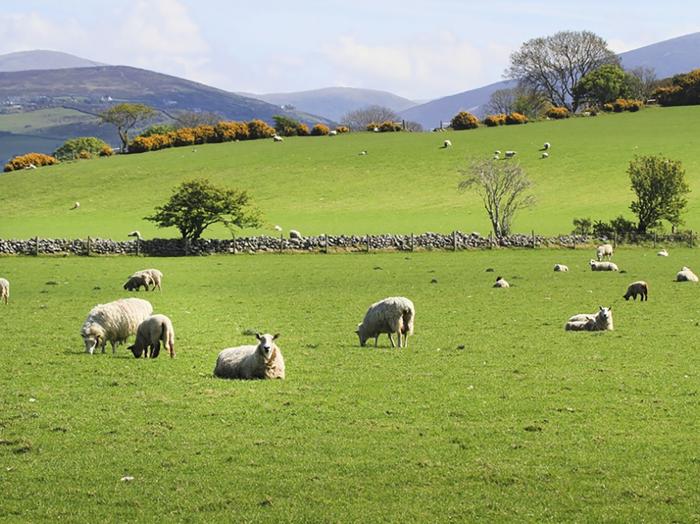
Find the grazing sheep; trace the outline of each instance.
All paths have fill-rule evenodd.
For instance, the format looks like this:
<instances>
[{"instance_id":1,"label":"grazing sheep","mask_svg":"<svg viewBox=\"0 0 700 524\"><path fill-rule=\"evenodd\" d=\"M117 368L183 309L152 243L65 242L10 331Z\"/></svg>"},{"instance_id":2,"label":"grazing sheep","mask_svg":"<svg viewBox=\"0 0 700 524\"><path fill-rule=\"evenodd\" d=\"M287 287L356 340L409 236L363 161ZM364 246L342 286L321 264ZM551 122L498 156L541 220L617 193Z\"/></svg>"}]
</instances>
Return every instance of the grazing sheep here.
<instances>
[{"instance_id":1,"label":"grazing sheep","mask_svg":"<svg viewBox=\"0 0 700 524\"><path fill-rule=\"evenodd\" d=\"M442 148L447 148L452 147L452 144L450 140L446 139L447 140L444 140Z\"/></svg>"},{"instance_id":2,"label":"grazing sheep","mask_svg":"<svg viewBox=\"0 0 700 524\"><path fill-rule=\"evenodd\" d=\"M609 261L613 255L613 246L610 244L604 244L597 247L596 252L596 256L598 261L602 261L605 256Z\"/></svg>"},{"instance_id":3,"label":"grazing sheep","mask_svg":"<svg viewBox=\"0 0 700 524\"><path fill-rule=\"evenodd\" d=\"M338 131L336 130L332 130L329 132L329 136L336 136L338 133Z\"/></svg>"},{"instance_id":4,"label":"grazing sheep","mask_svg":"<svg viewBox=\"0 0 700 524\"><path fill-rule=\"evenodd\" d=\"M281 232L283 231L283 228L281 226L277 225L275 225L274 228L276 231Z\"/></svg>"},{"instance_id":5,"label":"grazing sheep","mask_svg":"<svg viewBox=\"0 0 700 524\"><path fill-rule=\"evenodd\" d=\"M138 271L132 274L127 282L124 286L124 289L128 289L127 286L132 279L137 279L136 281L143 279L146 283L146 290L150 290L150 285L153 285L152 290L158 289L162 291L162 283L163 273L156 269L151 268ZM135 287L138 291L138 286Z\"/></svg>"},{"instance_id":6,"label":"grazing sheep","mask_svg":"<svg viewBox=\"0 0 700 524\"><path fill-rule=\"evenodd\" d=\"M284 139L280 136L275 134L273 137L272 136L274 142L283 142Z\"/></svg>"},{"instance_id":7,"label":"grazing sheep","mask_svg":"<svg viewBox=\"0 0 700 524\"><path fill-rule=\"evenodd\" d=\"M543 145L542 149L540 150L545 151L546 151L550 149L551 145L549 142L545 142Z\"/></svg>"},{"instance_id":8,"label":"grazing sheep","mask_svg":"<svg viewBox=\"0 0 700 524\"><path fill-rule=\"evenodd\" d=\"M648 284L644 281L637 281L632 283L628 286L627 290L623 297L626 301L631 297L636 301L637 296L640 295L641 297L640 301L648 301Z\"/></svg>"},{"instance_id":9,"label":"grazing sheep","mask_svg":"<svg viewBox=\"0 0 700 524\"><path fill-rule=\"evenodd\" d=\"M131 232L126 236L133 237L134 237L139 240L142 240L142 237L139 231L137 230L135 230Z\"/></svg>"},{"instance_id":10,"label":"grazing sheep","mask_svg":"<svg viewBox=\"0 0 700 524\"><path fill-rule=\"evenodd\" d=\"M511 158L515 157L517 153L516 151L508 150L509 151L505 151L505 158Z\"/></svg>"},{"instance_id":11,"label":"grazing sheep","mask_svg":"<svg viewBox=\"0 0 700 524\"><path fill-rule=\"evenodd\" d=\"M549 157L549 154L546 152L542 152L541 157L543 159L545 159Z\"/></svg>"},{"instance_id":12,"label":"grazing sheep","mask_svg":"<svg viewBox=\"0 0 700 524\"><path fill-rule=\"evenodd\" d=\"M290 229L289 232L289 238L292 239L296 239L300 240L303 238L301 234L298 230Z\"/></svg>"},{"instance_id":13,"label":"grazing sheep","mask_svg":"<svg viewBox=\"0 0 700 524\"><path fill-rule=\"evenodd\" d=\"M6 304L8 304L10 293L10 284L8 280L4 278L0 278L0 300Z\"/></svg>"},{"instance_id":14,"label":"grazing sheep","mask_svg":"<svg viewBox=\"0 0 700 524\"><path fill-rule=\"evenodd\" d=\"M106 304L99 304L90 311L81 329L80 333L84 341L86 352L92 354L98 345L104 354L107 341L111 343L113 354L119 343L125 342L129 336L134 335L140 323L152 314L153 308L148 301L135 298L119 299Z\"/></svg>"},{"instance_id":15,"label":"grazing sheep","mask_svg":"<svg viewBox=\"0 0 700 524\"><path fill-rule=\"evenodd\" d=\"M612 331L614 328L611 307L607 307L600 306L599 311L595 314L580 314L570 317L565 326L565 331Z\"/></svg>"},{"instance_id":16,"label":"grazing sheep","mask_svg":"<svg viewBox=\"0 0 700 524\"><path fill-rule=\"evenodd\" d=\"M500 276L498 276L493 286L495 288L509 288L510 286L508 282L503 278Z\"/></svg>"},{"instance_id":17,"label":"grazing sheep","mask_svg":"<svg viewBox=\"0 0 700 524\"><path fill-rule=\"evenodd\" d=\"M358 155L360 156L364 156L367 155L367 151L365 150L361 151Z\"/></svg>"},{"instance_id":18,"label":"grazing sheep","mask_svg":"<svg viewBox=\"0 0 700 524\"><path fill-rule=\"evenodd\" d=\"M499 150L495 150L494 153L495 156L499 156L501 153L501 151Z\"/></svg>"},{"instance_id":19,"label":"grazing sheep","mask_svg":"<svg viewBox=\"0 0 700 524\"><path fill-rule=\"evenodd\" d=\"M569 270L568 266L561 264L555 264L554 269L555 272L568 272Z\"/></svg>"},{"instance_id":20,"label":"grazing sheep","mask_svg":"<svg viewBox=\"0 0 700 524\"><path fill-rule=\"evenodd\" d=\"M676 282L698 282L698 278L690 268L684 266L676 275Z\"/></svg>"},{"instance_id":21,"label":"grazing sheep","mask_svg":"<svg viewBox=\"0 0 700 524\"><path fill-rule=\"evenodd\" d=\"M592 271L619 271L618 266L614 263L607 261L602 261L602 262L591 259L590 262L590 266Z\"/></svg>"},{"instance_id":22,"label":"grazing sheep","mask_svg":"<svg viewBox=\"0 0 700 524\"><path fill-rule=\"evenodd\" d=\"M171 321L167 316L160 314L156 314L148 317L138 325L135 343L128 347L132 352L136 358L140 358L143 353L144 358L149 358L149 347L150 349L150 358L157 358L160 350L160 342L168 350L171 358L175 356L174 348L175 332Z\"/></svg>"},{"instance_id":23,"label":"grazing sheep","mask_svg":"<svg viewBox=\"0 0 700 524\"><path fill-rule=\"evenodd\" d=\"M274 335L266 334L262 335L255 333L259 343L256 345L247 345L224 349L219 353L214 370L214 375L221 378L236 379L285 379L285 364L280 348L273 342L279 337L279 333Z\"/></svg>"},{"instance_id":24,"label":"grazing sheep","mask_svg":"<svg viewBox=\"0 0 700 524\"><path fill-rule=\"evenodd\" d=\"M151 283L151 278L144 274L137 275L131 276L123 286L123 289L130 291L139 291L141 287L144 287L145 291L149 291L149 286Z\"/></svg>"},{"instance_id":25,"label":"grazing sheep","mask_svg":"<svg viewBox=\"0 0 700 524\"><path fill-rule=\"evenodd\" d=\"M497 154L494 154L493 156L493 160L499 160L500 158L501 157Z\"/></svg>"},{"instance_id":26,"label":"grazing sheep","mask_svg":"<svg viewBox=\"0 0 700 524\"><path fill-rule=\"evenodd\" d=\"M357 327L356 333L359 338L360 344L363 348L369 338L375 338L375 347L377 346L379 335L383 333L388 334L392 347L396 347L391 334L398 333L398 347L403 347L407 347L407 336L413 334L415 314L415 308L412 301L404 297L389 297L373 304L369 307L362 322ZM403 336L403 346L402 345L402 334Z\"/></svg>"},{"instance_id":27,"label":"grazing sheep","mask_svg":"<svg viewBox=\"0 0 700 524\"><path fill-rule=\"evenodd\" d=\"M373 132L377 133L379 132L379 128L378 127L374 127L373 130Z\"/></svg>"},{"instance_id":28,"label":"grazing sheep","mask_svg":"<svg viewBox=\"0 0 700 524\"><path fill-rule=\"evenodd\" d=\"M76 201L71 209L72 210L79 209L80 207L80 202Z\"/></svg>"},{"instance_id":29,"label":"grazing sheep","mask_svg":"<svg viewBox=\"0 0 700 524\"><path fill-rule=\"evenodd\" d=\"M668 257L669 255L667 250L665 249L661 249L658 253L657 251L657 256Z\"/></svg>"}]
</instances>

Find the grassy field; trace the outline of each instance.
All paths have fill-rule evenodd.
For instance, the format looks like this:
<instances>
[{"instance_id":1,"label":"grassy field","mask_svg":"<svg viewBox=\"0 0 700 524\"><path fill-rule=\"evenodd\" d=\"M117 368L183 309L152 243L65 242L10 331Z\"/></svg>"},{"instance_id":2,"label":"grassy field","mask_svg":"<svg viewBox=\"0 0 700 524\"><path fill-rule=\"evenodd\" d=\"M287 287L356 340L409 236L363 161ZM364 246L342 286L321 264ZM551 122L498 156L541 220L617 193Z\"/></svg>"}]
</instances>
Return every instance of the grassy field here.
<instances>
[{"instance_id":1,"label":"grassy field","mask_svg":"<svg viewBox=\"0 0 700 524\"><path fill-rule=\"evenodd\" d=\"M589 251L525 250L398 254L242 256L167 259L107 258L0 258L0 274L13 282L11 304L0 308L0 521L183 521L329 521L696 522L700 519L699 354L696 347L700 317L697 285L671 282L681 265L700 268L698 250L675 249L667 259L641 248L617 251L614 259L625 273L591 273L587 266ZM124 296L120 286L131 271L154 266L165 272L163 293L138 294L173 319L177 334L176 359L136 360L121 347L115 355L84 355L78 329L92 305ZM287 381L242 382L213 379L211 373L219 349L252 341L241 332L251 329L283 333L279 342L287 363ZM391 350L384 336L379 348L360 348L353 330L371 301L400 293L416 302L416 333L405 350ZM571 314L593 311L600 305L612 305L616 330L608 333L567 333L562 326ZM628 283L640 277L650 282L650 302L633 304L620 298ZM514 287L499 291L490 287L497 274L506 277ZM555 262L569 264L571 273L552 273ZM400 137L365 137L388 145ZM284 144L301 150L314 141ZM250 149L267 150L266 144L249 144ZM229 148L206 148L208 156Z\"/></svg>"},{"instance_id":2,"label":"grassy field","mask_svg":"<svg viewBox=\"0 0 700 524\"><path fill-rule=\"evenodd\" d=\"M626 170L634 154L662 154L683 161L691 187L686 226L700 230L700 160L696 154L700 145L700 107L650 108L636 114L618 114L449 133L385 134L361 133L335 137L288 138L280 145L267 140L178 148L151 153L71 163L28 172L17 172L0 176L0 193L5 196L0 219L0 238L101 236L118 239L137 228L146 236L177 236L176 230L160 230L142 219L167 199L176 184L193 177L208 177L216 182L249 190L265 216L267 226L253 233L271 233L273 224L301 230L303 234L332 233L401 233L460 230L489 232L485 213L476 196L458 193L459 172L470 158L490 157L494 150L517 150L520 161L534 181L537 206L517 216L516 231L555 234L571 231L573 218L584 216L608 220L622 213L631 218L628 208L632 195ZM551 157L541 161L538 149L546 140L552 143ZM228 237L227 230L214 228L208 234L215 237ZM455 146L445 151L439 147L447 137ZM69 211L75 200L82 202L80 212ZM367 156L357 155L367 149Z\"/></svg>"}]
</instances>

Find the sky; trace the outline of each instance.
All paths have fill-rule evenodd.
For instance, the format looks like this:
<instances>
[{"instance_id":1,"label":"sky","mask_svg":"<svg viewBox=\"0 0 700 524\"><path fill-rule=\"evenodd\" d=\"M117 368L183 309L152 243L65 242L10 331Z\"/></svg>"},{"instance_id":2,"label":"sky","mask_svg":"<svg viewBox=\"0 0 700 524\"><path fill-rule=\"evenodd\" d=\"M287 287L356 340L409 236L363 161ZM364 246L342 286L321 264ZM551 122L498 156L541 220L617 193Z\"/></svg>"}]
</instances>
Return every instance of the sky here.
<instances>
[{"instance_id":1,"label":"sky","mask_svg":"<svg viewBox=\"0 0 700 524\"><path fill-rule=\"evenodd\" d=\"M387 0L266 0L259 2L247 0L1 0L0 5L0 54L23 50L46 49L61 51L108 64L136 66L189 79L231 91L254 93L290 92L333 86L342 86L385 90L415 100L427 100L501 81L511 53L528 39L549 35L561 30L590 30L605 38L613 51L621 52L700 30L700 3L696 0L666 0L659 2L620 0L555 1Z\"/></svg>"}]
</instances>

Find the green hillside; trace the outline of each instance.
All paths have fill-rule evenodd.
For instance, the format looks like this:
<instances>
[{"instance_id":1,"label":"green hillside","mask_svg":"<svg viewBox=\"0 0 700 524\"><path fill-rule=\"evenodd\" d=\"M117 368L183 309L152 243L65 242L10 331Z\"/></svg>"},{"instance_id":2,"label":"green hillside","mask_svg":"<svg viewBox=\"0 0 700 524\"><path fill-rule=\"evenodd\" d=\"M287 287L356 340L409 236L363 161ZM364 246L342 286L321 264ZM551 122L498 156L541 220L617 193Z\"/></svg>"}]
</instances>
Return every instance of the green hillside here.
<instances>
[{"instance_id":1,"label":"green hillside","mask_svg":"<svg viewBox=\"0 0 700 524\"><path fill-rule=\"evenodd\" d=\"M552 234L569 232L573 217L589 216L595 219L610 219L622 213L629 216L628 205L632 198L626 168L634 154L663 154L684 162L692 190L686 221L689 228L700 229L700 161L697 154L700 143L700 107L652 108L633 114L618 114L440 134L380 134L364 133L327 137L288 138L281 144L266 140L171 149L153 153L84 161L0 176L0 194L4 195L0 224L0 237L58 236L62 237L93 236L124 238L127 232L138 228L146 236L176 236L176 230L158 230L143 218L164 201L176 184L188 178L204 176L215 181L249 190L263 211L268 225L259 233L271 233L273 224L301 230L304 234L448 231L457 230L489 232L485 214L477 197L458 193L459 171L471 157L489 157L494 150L517 150L519 160L536 183L537 206L517 217L515 230ZM542 160L538 148L546 141L553 143L550 158ZM228 236L224 229L213 229L210 236ZM440 149L443 139L451 139L453 148ZM80 211L68 211L76 199L81 203ZM367 149L367 156L357 155Z\"/></svg>"}]
</instances>

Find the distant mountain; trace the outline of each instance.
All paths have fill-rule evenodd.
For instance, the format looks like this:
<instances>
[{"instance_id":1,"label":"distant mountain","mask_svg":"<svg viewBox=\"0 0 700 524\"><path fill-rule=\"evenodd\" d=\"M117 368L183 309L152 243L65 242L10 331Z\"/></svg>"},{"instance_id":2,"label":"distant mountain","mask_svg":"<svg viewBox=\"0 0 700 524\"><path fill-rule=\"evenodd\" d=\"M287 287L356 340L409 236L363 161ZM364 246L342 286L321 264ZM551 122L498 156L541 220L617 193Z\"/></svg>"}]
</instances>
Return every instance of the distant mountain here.
<instances>
[{"instance_id":1,"label":"distant mountain","mask_svg":"<svg viewBox=\"0 0 700 524\"><path fill-rule=\"evenodd\" d=\"M280 106L285 105L293 106L298 110L317 115L321 115L333 121L340 121L341 117L350 111L371 105L378 105L387 107L397 112L404 110L416 105L413 101L401 97L385 91L343 87L331 87L314 90L286 93L263 94L259 95L251 94L246 95Z\"/></svg>"},{"instance_id":2,"label":"distant mountain","mask_svg":"<svg viewBox=\"0 0 700 524\"><path fill-rule=\"evenodd\" d=\"M23 51L0 55L0 72L8 72L34 70L43 70L73 68L92 67L104 65L100 63L69 54L61 52L46 50L34 50L30 51Z\"/></svg>"},{"instance_id":3,"label":"distant mountain","mask_svg":"<svg viewBox=\"0 0 700 524\"><path fill-rule=\"evenodd\" d=\"M489 101L491 94L496 90L514 87L517 83L513 81L502 81L479 88L466 91L434 100L424 104L416 106L400 112L400 116L404 119L418 122L427 130L439 127L441 120L444 125L448 125L453 116L461 111L467 111L479 117L485 116L485 106Z\"/></svg>"},{"instance_id":4,"label":"distant mountain","mask_svg":"<svg viewBox=\"0 0 700 524\"><path fill-rule=\"evenodd\" d=\"M619 54L623 67L627 69L638 67L645 67L654 69L658 78L664 78L695 69L700 68L700 32L699 32L663 41Z\"/></svg>"}]
</instances>

